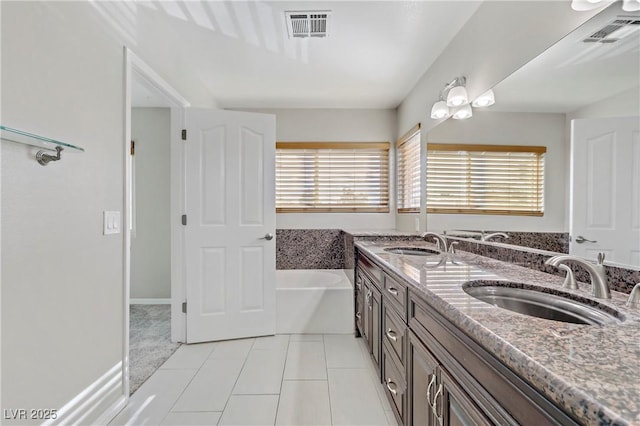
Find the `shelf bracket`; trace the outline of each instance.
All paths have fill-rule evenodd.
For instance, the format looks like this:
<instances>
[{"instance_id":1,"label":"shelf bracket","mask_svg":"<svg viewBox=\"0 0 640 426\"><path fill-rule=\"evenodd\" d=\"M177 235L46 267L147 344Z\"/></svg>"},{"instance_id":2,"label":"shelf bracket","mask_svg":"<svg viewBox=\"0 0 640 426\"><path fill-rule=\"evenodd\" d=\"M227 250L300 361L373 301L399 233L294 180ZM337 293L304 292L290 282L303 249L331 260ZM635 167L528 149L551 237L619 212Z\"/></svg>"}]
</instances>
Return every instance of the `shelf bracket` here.
<instances>
[{"instance_id":1,"label":"shelf bracket","mask_svg":"<svg viewBox=\"0 0 640 426\"><path fill-rule=\"evenodd\" d=\"M61 151L64 149L58 145L55 149L57 154L55 156L47 153L43 150L39 150L36 154L36 159L41 166L46 166L49 162L53 161L57 161L61 159Z\"/></svg>"}]
</instances>

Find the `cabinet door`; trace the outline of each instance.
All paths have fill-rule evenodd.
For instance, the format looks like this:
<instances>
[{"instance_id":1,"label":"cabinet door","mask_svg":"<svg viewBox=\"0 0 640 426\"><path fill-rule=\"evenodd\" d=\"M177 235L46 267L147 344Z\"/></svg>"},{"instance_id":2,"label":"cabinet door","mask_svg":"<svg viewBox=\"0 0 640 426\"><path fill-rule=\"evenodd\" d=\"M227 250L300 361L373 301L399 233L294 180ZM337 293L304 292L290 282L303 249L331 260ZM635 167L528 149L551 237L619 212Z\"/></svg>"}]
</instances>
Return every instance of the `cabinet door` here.
<instances>
[{"instance_id":1,"label":"cabinet door","mask_svg":"<svg viewBox=\"0 0 640 426\"><path fill-rule=\"evenodd\" d=\"M438 374L438 362L427 350L414 334L410 330L409 335L408 366L408 401L409 405L408 410L409 416L407 424L417 426L429 426L436 425L436 419L433 413L433 403L439 383Z\"/></svg>"},{"instance_id":2,"label":"cabinet door","mask_svg":"<svg viewBox=\"0 0 640 426\"><path fill-rule=\"evenodd\" d=\"M372 286L368 283L368 279L363 276L363 291L364 295L363 298L364 302L362 319L363 327L363 337L367 345L369 351L371 354L371 330L372 308L372 301L371 303L372 295L371 288Z\"/></svg>"},{"instance_id":3,"label":"cabinet door","mask_svg":"<svg viewBox=\"0 0 640 426\"><path fill-rule=\"evenodd\" d=\"M377 368L378 375L380 375L380 360L382 347L381 345L382 341L381 328L381 317L382 313L381 306L381 294L376 288L372 286L371 289L371 342L371 352Z\"/></svg>"},{"instance_id":4,"label":"cabinet door","mask_svg":"<svg viewBox=\"0 0 640 426\"><path fill-rule=\"evenodd\" d=\"M440 370L441 383L436 394L435 407L435 413L442 424L456 426L479 426L492 424L458 384L445 370Z\"/></svg>"},{"instance_id":5,"label":"cabinet door","mask_svg":"<svg viewBox=\"0 0 640 426\"><path fill-rule=\"evenodd\" d=\"M365 293L362 274L359 270L356 275L355 298L355 320L356 326L361 336L364 336L364 303L364 293Z\"/></svg>"}]
</instances>

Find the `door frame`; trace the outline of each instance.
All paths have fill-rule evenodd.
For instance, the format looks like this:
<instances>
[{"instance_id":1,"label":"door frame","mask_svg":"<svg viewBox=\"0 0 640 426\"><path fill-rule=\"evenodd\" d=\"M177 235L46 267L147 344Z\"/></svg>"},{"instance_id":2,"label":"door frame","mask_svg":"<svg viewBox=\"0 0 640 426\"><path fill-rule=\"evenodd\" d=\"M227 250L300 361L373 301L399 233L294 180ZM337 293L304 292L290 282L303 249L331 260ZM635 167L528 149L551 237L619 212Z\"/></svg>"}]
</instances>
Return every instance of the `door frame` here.
<instances>
[{"instance_id":1,"label":"door frame","mask_svg":"<svg viewBox=\"0 0 640 426\"><path fill-rule=\"evenodd\" d=\"M184 341L186 329L186 321L181 312L181 301L184 294L184 282L180 273L182 269L182 231L179 225L179 219L184 204L182 200L184 179L183 148L178 142L178 130L184 126L185 109L191 105L186 99L146 63L128 48L124 45L124 118L123 163L124 176L122 225L123 235L123 281L124 285L122 305L123 331L122 376L125 401L129 399L129 318L131 258L130 212L132 206L130 202L132 175L131 164L129 160L131 135L132 84L134 77L141 81L170 104L171 116L171 169L170 173L171 209L171 298L172 302L171 315L171 341Z\"/></svg>"}]
</instances>

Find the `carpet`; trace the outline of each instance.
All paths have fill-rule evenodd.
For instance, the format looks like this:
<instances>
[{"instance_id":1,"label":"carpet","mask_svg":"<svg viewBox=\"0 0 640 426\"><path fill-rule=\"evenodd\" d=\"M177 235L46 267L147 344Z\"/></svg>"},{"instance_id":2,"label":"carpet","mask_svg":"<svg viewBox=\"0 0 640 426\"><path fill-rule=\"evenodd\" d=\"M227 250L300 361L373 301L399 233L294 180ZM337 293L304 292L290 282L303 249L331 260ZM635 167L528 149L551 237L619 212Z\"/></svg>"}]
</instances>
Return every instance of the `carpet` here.
<instances>
[{"instance_id":1,"label":"carpet","mask_svg":"<svg viewBox=\"0 0 640 426\"><path fill-rule=\"evenodd\" d=\"M130 394L134 393L179 347L181 343L172 343L170 339L170 313L171 305L130 305L130 337L129 358Z\"/></svg>"}]
</instances>

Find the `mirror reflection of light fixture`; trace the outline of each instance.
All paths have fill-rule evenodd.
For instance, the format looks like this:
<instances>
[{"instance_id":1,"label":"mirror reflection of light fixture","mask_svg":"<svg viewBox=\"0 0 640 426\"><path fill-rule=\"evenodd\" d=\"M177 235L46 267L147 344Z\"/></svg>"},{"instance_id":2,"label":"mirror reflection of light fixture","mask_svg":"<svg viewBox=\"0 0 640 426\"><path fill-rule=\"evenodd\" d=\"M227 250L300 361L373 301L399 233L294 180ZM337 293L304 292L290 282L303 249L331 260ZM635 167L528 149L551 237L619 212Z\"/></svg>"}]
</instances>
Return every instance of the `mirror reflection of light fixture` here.
<instances>
[{"instance_id":1,"label":"mirror reflection of light fixture","mask_svg":"<svg viewBox=\"0 0 640 426\"><path fill-rule=\"evenodd\" d=\"M487 107L493 105L495 102L495 96L493 90L491 90L491 89L481 95L472 102L472 106L475 107Z\"/></svg>"},{"instance_id":2,"label":"mirror reflection of light fixture","mask_svg":"<svg viewBox=\"0 0 640 426\"><path fill-rule=\"evenodd\" d=\"M460 120L471 118L473 114L472 111L471 105L467 103L468 104L464 105L457 110L452 116L453 119Z\"/></svg>"}]
</instances>

